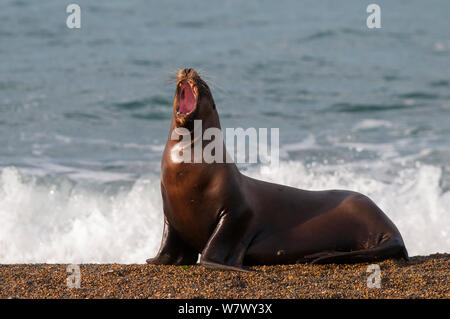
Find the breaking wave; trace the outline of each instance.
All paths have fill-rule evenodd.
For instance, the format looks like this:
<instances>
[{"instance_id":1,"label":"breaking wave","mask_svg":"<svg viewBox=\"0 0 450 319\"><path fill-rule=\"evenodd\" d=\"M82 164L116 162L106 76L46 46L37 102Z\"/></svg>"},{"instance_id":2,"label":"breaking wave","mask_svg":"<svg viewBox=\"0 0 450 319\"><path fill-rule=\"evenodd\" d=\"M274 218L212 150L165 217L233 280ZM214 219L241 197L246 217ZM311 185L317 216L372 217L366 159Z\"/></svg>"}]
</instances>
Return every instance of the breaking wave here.
<instances>
[{"instance_id":1,"label":"breaking wave","mask_svg":"<svg viewBox=\"0 0 450 319\"><path fill-rule=\"evenodd\" d=\"M155 255L160 245L163 223L162 203L159 185L159 176L155 174L141 177L130 186L119 186L112 190L105 186L78 183L66 177L42 177L25 174L15 167L5 167L0 172L0 263L145 263L145 259ZM442 171L439 167L424 165L400 168L395 171L381 163L374 163L365 167L354 164L340 165L305 164L297 161L282 161L278 170L265 166L248 167L243 173L256 178L311 190L336 189L347 189L364 193L373 199L395 223L401 232L410 255L424 255L440 252L450 252L450 191L444 192L440 186Z\"/></svg>"}]
</instances>

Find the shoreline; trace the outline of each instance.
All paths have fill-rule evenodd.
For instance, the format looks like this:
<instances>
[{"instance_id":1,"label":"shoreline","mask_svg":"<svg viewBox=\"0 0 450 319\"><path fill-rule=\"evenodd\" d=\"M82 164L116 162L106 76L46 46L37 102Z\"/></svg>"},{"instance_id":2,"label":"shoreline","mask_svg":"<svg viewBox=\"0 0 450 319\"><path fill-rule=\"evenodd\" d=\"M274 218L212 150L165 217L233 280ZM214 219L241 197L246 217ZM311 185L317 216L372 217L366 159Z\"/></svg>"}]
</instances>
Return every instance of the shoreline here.
<instances>
[{"instance_id":1,"label":"shoreline","mask_svg":"<svg viewBox=\"0 0 450 319\"><path fill-rule=\"evenodd\" d=\"M67 288L67 278L73 274L67 271L68 264L0 264L0 299L29 298L155 298L172 299L176 298L191 299L215 298L220 299L251 299L268 298L273 299L336 298L437 298L450 299L450 253L411 257L409 261L399 260L389 260L378 262L381 277L380 288L367 288L368 277L374 272L367 269L370 263L313 265L307 264L264 266L250 267L255 271L247 273L210 270L198 265L190 266L161 266L141 264L80 264L80 288Z\"/></svg>"}]
</instances>

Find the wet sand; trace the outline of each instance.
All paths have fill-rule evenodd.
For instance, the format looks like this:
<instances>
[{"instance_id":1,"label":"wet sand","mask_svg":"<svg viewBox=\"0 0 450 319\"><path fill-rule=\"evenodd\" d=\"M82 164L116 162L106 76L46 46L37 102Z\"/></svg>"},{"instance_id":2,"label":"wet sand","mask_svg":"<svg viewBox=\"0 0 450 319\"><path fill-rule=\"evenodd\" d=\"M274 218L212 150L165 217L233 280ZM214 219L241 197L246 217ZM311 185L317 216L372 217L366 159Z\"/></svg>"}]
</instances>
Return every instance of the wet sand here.
<instances>
[{"instance_id":1,"label":"wet sand","mask_svg":"<svg viewBox=\"0 0 450 319\"><path fill-rule=\"evenodd\" d=\"M368 277L374 272L367 272L368 263L348 265L317 265L303 264L253 267L253 272L246 273L208 270L200 266L170 266L107 264L90 264L80 265L80 288L67 288L67 278L72 274L66 271L68 265L52 264L0 265L0 298L291 298L450 298L450 254L436 254L428 256L411 257L409 261L391 260L379 262L381 277L380 288L371 288L367 287Z\"/></svg>"}]
</instances>

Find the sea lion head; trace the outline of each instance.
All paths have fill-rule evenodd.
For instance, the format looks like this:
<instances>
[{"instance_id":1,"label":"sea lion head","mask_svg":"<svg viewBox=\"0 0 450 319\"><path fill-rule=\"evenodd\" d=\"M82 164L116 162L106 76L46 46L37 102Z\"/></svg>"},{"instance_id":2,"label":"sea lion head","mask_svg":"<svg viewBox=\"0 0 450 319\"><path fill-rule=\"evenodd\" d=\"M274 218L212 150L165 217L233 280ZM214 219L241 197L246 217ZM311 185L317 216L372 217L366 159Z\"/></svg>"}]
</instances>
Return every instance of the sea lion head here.
<instances>
[{"instance_id":1,"label":"sea lion head","mask_svg":"<svg viewBox=\"0 0 450 319\"><path fill-rule=\"evenodd\" d=\"M179 71L177 75L177 83L173 106L173 115L176 127L185 127L189 129L193 128L194 120L201 120L210 127L220 127L217 111L211 92L205 81L203 81L195 70L191 68L186 68Z\"/></svg>"}]
</instances>

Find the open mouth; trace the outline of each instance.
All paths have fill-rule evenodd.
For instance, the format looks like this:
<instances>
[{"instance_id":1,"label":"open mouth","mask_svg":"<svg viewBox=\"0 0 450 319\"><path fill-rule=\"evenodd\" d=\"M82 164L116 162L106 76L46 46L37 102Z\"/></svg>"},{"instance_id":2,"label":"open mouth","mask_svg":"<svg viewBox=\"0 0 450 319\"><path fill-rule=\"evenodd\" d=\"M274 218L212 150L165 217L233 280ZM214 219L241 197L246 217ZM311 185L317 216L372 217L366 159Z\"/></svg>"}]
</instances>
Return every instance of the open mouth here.
<instances>
[{"instance_id":1,"label":"open mouth","mask_svg":"<svg viewBox=\"0 0 450 319\"><path fill-rule=\"evenodd\" d=\"M181 116L185 116L191 113L195 110L197 101L196 92L196 87L192 84L186 81L181 81L178 86L178 98L179 104L177 112L177 115Z\"/></svg>"}]
</instances>

